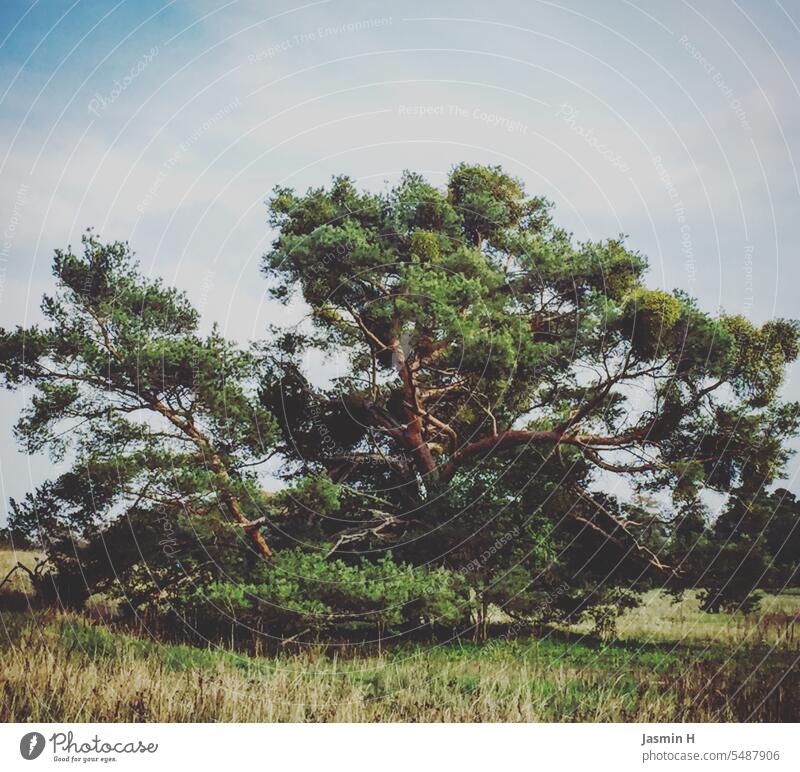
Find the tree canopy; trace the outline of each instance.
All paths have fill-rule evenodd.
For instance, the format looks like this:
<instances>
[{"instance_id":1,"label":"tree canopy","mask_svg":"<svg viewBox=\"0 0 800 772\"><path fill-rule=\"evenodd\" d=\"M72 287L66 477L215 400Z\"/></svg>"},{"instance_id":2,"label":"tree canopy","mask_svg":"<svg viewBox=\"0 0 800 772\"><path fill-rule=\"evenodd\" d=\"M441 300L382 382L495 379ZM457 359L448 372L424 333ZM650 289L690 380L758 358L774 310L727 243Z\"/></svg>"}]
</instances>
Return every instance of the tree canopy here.
<instances>
[{"instance_id":1,"label":"tree canopy","mask_svg":"<svg viewBox=\"0 0 800 772\"><path fill-rule=\"evenodd\" d=\"M263 264L275 297L287 301L299 294L311 309L313 330L282 337L263 397L283 429L282 451L300 465L363 489L379 487L402 513L411 513L422 531L432 531L438 517L459 519L458 532L471 538L500 513L519 506L519 517L532 525L545 509L545 519L576 518L631 547L625 516L603 507L589 489L593 483L619 474L641 492L666 492L679 509L698 504L704 488L732 495L755 493L778 476L787 458L784 441L796 431L798 408L777 398L786 365L798 356L797 323L777 318L758 327L740 316L704 313L690 297L645 286L646 259L625 247L623 238L577 244L553 222L548 201L526 196L522 184L498 168L461 165L452 170L445 191L410 172L388 193L359 192L346 176L301 195L279 188L271 202L271 223L280 233ZM301 370L302 353L311 345L327 351L341 373L327 389L315 388ZM657 565L663 561L633 538L633 550Z\"/></svg>"},{"instance_id":2,"label":"tree canopy","mask_svg":"<svg viewBox=\"0 0 800 772\"><path fill-rule=\"evenodd\" d=\"M793 544L794 525L768 526L769 486L781 476L798 423L798 405L779 398L785 369L798 356L798 324L779 318L757 325L741 316L703 311L689 295L646 286L647 260L627 247L624 237L580 243L554 223L549 201L527 195L521 182L499 168L461 164L453 169L443 190L411 172L383 192L362 192L347 176L302 193L278 187L268 205L275 240L262 265L274 299L306 304L309 324L272 326L265 339L246 352L214 333L200 337L197 314L183 295L139 274L127 247L86 236L82 255L57 251L53 267L59 293L42 301L50 326L0 332L5 385L31 384L37 389L16 430L27 448L61 454L69 442L72 468L13 507L15 527L37 528L61 548L76 527L89 544L118 533L116 549L125 551L125 524L151 530L166 510L187 551L178 571L197 591L192 602L223 599L256 620L264 602L327 619L361 614L411 624L436 618L453 620L458 597L478 627L486 625L491 603L525 620L564 618L630 603L630 591L654 584L675 590L704 586L713 597L743 598L780 576L792 582L795 572L783 542ZM257 470L270 455L281 459L287 486L277 494L264 494ZM716 522L705 509L707 490L725 495L728 507ZM378 593L372 605L355 602L377 581L405 591ZM409 614L381 617L376 606L392 597ZM306 366L310 350L325 356L324 378ZM424 608L411 602L419 590L442 600ZM161 549L161 577L178 576ZM133 567L151 566L146 554L127 558ZM312 581L296 583L300 565ZM721 579L740 570L740 584Z\"/></svg>"},{"instance_id":3,"label":"tree canopy","mask_svg":"<svg viewBox=\"0 0 800 772\"><path fill-rule=\"evenodd\" d=\"M284 337L281 364L303 400L313 394L295 366L304 346L318 346L348 362L333 393L312 395L328 410L353 406L332 440L349 454L343 465L373 464L378 449L389 467L403 467L413 495L421 495L421 488L448 484L463 470L492 455L531 448L569 449L591 468L635 476L653 488L670 486L688 497L700 484L728 491L748 477L772 480L786 458L780 442L794 430L797 410L777 401L785 364L797 358L797 324L777 319L758 327L739 316L704 314L687 295L645 288L646 259L626 249L621 239L574 245L568 234L554 226L547 201L526 197L520 183L496 168L456 166L443 192L410 173L388 194L359 193L347 177L301 196L281 188L271 202L271 222L280 234L264 263L275 296L285 300L299 292L311 308L316 334ZM315 441L310 415L290 416L288 403L282 423L305 459L329 468L340 461Z\"/></svg>"},{"instance_id":4,"label":"tree canopy","mask_svg":"<svg viewBox=\"0 0 800 772\"><path fill-rule=\"evenodd\" d=\"M194 541L204 528L225 529L227 542L266 558L272 554L257 525L250 525L250 515L258 510L263 494L250 468L270 453L277 423L258 401L254 382L258 362L222 338L216 330L204 338L198 332L198 314L182 293L140 275L127 244L104 244L88 232L79 253L57 250L52 266L58 292L44 297L41 308L48 325L0 332L3 381L7 387L32 386L34 394L14 430L28 453L47 449L54 461L66 460L69 468L20 502L12 502L12 526L39 537L60 560L62 572L68 566L85 575L89 594L95 568L98 580L108 581L131 564L164 561L184 540ZM99 537L112 544L92 559L82 545L82 540ZM137 544L129 526L142 523L153 543Z\"/></svg>"}]
</instances>

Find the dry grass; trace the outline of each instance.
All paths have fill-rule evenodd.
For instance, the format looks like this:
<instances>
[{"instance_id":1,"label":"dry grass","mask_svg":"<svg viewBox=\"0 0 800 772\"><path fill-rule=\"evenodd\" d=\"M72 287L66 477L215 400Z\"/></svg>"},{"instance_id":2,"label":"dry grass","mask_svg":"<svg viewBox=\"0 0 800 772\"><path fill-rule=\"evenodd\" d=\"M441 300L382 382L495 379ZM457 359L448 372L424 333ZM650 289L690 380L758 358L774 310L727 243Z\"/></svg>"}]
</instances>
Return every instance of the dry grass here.
<instances>
[{"instance_id":1,"label":"dry grass","mask_svg":"<svg viewBox=\"0 0 800 772\"><path fill-rule=\"evenodd\" d=\"M796 630L800 596L768 599L761 614L748 621L738 615L703 615L692 598L676 606L655 593L620 621L620 640L604 646L577 631L555 633L538 640L498 640L482 645L453 642L442 646L401 646L382 656L366 654L345 657L317 648L271 658L251 657L219 649L164 644L92 623L85 616L28 611L0 612L0 721L218 721L222 722L345 721L788 721L800 720L800 676Z\"/></svg>"},{"instance_id":2,"label":"dry grass","mask_svg":"<svg viewBox=\"0 0 800 772\"><path fill-rule=\"evenodd\" d=\"M14 550L7 548L0 548L0 582L4 579L11 569L19 562L33 569L40 556L38 552L27 550ZM19 593L29 596L32 592L30 579L27 573L21 570L16 570L9 581L2 589L3 594Z\"/></svg>"},{"instance_id":3,"label":"dry grass","mask_svg":"<svg viewBox=\"0 0 800 772\"><path fill-rule=\"evenodd\" d=\"M712 645L719 644L736 647L763 644L785 648L800 649L800 593L764 597L756 611L750 614L736 613L709 614L702 611L695 594L688 594L678 603L656 591L646 593L641 607L627 611L618 621L617 632L619 640L650 642ZM587 632L589 625L575 626L574 631Z\"/></svg>"}]
</instances>

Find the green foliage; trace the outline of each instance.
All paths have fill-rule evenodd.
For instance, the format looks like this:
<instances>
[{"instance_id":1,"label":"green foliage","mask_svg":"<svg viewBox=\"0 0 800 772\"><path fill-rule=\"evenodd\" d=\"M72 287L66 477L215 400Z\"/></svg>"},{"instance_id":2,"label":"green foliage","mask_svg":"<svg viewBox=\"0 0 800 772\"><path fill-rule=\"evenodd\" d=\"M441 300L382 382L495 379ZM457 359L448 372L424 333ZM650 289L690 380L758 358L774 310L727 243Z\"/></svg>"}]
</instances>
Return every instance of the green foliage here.
<instances>
[{"instance_id":1,"label":"green foliage","mask_svg":"<svg viewBox=\"0 0 800 772\"><path fill-rule=\"evenodd\" d=\"M601 594L600 602L590 605L586 613L591 619L593 623L593 633L605 642L616 636L617 620L626 610L637 607L642 602L639 595L623 588L613 587Z\"/></svg>"},{"instance_id":2,"label":"green foliage","mask_svg":"<svg viewBox=\"0 0 800 772\"><path fill-rule=\"evenodd\" d=\"M625 297L625 313L629 321L631 341L635 351L645 358L650 359L660 350L673 344L671 335L681 315L681 307L679 301L673 296L661 291L638 288Z\"/></svg>"},{"instance_id":3,"label":"green foliage","mask_svg":"<svg viewBox=\"0 0 800 772\"><path fill-rule=\"evenodd\" d=\"M711 612L728 611L750 612L756 610L764 591L782 592L788 587L798 587L800 577L797 547L800 542L800 505L794 495L782 488L768 494L750 481L749 485L737 490L713 524L697 504L685 506L670 549L684 567L682 576L673 578L671 585L677 594L686 589L701 588L700 597L704 609Z\"/></svg>"},{"instance_id":4,"label":"green foliage","mask_svg":"<svg viewBox=\"0 0 800 772\"><path fill-rule=\"evenodd\" d=\"M438 237L434 232L418 229L412 233L410 241L410 253L412 257L422 261L435 261L439 259L441 254L441 249Z\"/></svg>"},{"instance_id":5,"label":"green foliage","mask_svg":"<svg viewBox=\"0 0 800 772\"><path fill-rule=\"evenodd\" d=\"M230 619L277 637L291 634L328 632L344 625L373 627L381 636L426 625L454 625L463 618L466 601L464 581L441 568L429 570L395 562L387 555L375 562L363 560L355 564L348 564L341 560L330 560L318 553L296 549L280 551L270 565L261 568L259 578L252 577L250 582L214 582L180 599L179 603L194 615L200 625L217 625L221 619Z\"/></svg>"},{"instance_id":6,"label":"green foliage","mask_svg":"<svg viewBox=\"0 0 800 772\"><path fill-rule=\"evenodd\" d=\"M764 406L774 399L782 382L786 365L798 357L797 322L778 319L767 322L759 328L741 316L727 316L722 318L722 325L726 333L732 337L730 380L733 387L754 406Z\"/></svg>"},{"instance_id":7,"label":"green foliage","mask_svg":"<svg viewBox=\"0 0 800 772\"><path fill-rule=\"evenodd\" d=\"M294 508L300 511L320 516L333 515L341 510L341 489L327 477L319 476L312 476L302 478L292 483L275 495L272 503L278 507L289 508Z\"/></svg>"}]
</instances>

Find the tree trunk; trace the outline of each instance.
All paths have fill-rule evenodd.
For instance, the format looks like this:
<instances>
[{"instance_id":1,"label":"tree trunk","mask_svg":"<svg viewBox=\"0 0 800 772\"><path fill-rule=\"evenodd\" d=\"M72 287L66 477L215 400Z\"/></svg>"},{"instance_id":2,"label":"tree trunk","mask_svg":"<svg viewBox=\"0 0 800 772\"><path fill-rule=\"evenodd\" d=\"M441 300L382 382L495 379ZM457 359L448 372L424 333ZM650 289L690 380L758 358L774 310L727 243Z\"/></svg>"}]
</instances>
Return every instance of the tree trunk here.
<instances>
[{"instance_id":1,"label":"tree trunk","mask_svg":"<svg viewBox=\"0 0 800 772\"><path fill-rule=\"evenodd\" d=\"M400 340L394 337L389 347L393 354L393 361L403 384L403 391L405 406L403 410L404 425L403 436L407 450L411 453L416 469L423 478L437 477L437 467L423 434L423 427L420 415L423 411L419 402L412 372L406 361L405 355Z\"/></svg>"},{"instance_id":2,"label":"tree trunk","mask_svg":"<svg viewBox=\"0 0 800 772\"><path fill-rule=\"evenodd\" d=\"M237 498L233 495L230 485L230 477L221 460L212 450L209 464L216 475L219 482L219 494L233 519L243 526L246 533L262 556L266 560L271 558L273 554L260 531L260 526L254 526L248 527L249 520L242 511Z\"/></svg>"},{"instance_id":3,"label":"tree trunk","mask_svg":"<svg viewBox=\"0 0 800 772\"><path fill-rule=\"evenodd\" d=\"M154 398L150 401L151 406L187 435L206 457L210 468L215 472L219 486L218 491L224 505L232 519L244 527L245 532L254 544L263 559L267 560L271 558L273 554L259 530L259 526L250 526L250 521L244 514L237 498L234 494L230 476L222 460L214 449L210 441L189 421L181 418L159 400Z\"/></svg>"}]
</instances>

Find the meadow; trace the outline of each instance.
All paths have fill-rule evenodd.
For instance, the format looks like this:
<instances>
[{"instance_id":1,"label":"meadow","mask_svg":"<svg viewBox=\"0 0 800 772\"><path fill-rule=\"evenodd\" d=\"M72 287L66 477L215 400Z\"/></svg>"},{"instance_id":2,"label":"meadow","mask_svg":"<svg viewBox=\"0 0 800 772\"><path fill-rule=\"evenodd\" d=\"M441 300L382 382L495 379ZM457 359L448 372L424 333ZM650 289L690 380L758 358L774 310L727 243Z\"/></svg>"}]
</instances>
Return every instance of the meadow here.
<instances>
[{"instance_id":1,"label":"meadow","mask_svg":"<svg viewBox=\"0 0 800 772\"><path fill-rule=\"evenodd\" d=\"M201 647L160 642L141 629L137 635L86 615L19 607L19 599L30 591L25 575L14 575L15 609L0 611L0 721L181 721L262 722L287 721L540 721L796 721L800 716L800 596L767 597L754 615L703 614L692 596L677 604L656 593L649 593L642 606L626 613L613 640L600 641L581 628L544 631L535 637L502 634L482 645L460 640L427 645L403 644L379 652L358 647L323 645L291 645L284 653L269 657L250 656L218 646ZM7 552L0 562L12 563Z\"/></svg>"}]
</instances>

